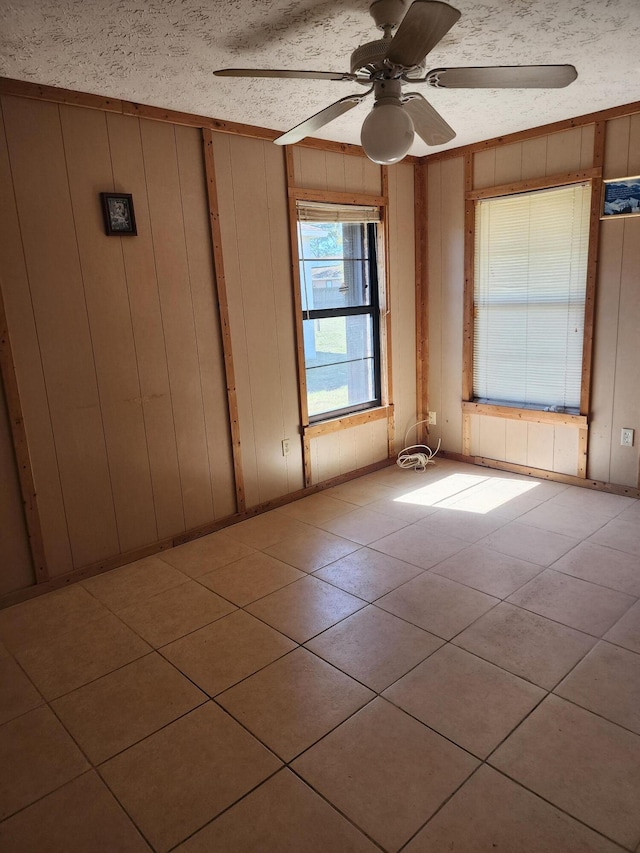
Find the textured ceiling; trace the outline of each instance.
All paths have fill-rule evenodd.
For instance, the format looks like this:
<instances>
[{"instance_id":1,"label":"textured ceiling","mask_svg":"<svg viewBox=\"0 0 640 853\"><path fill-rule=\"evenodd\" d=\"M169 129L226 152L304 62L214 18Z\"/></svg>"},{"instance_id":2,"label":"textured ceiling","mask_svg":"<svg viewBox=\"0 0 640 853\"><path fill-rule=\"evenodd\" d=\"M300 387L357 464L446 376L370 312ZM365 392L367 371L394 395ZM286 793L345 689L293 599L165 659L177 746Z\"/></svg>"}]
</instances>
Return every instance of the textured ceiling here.
<instances>
[{"instance_id":1,"label":"textured ceiling","mask_svg":"<svg viewBox=\"0 0 640 853\"><path fill-rule=\"evenodd\" d=\"M351 52L361 44L381 37L368 12L368 0L1 0L0 5L0 75L276 129L285 130L339 98L362 90L356 83L215 78L210 72L223 67L255 67L347 71ZM640 100L640 0L452 0L463 16L428 57L427 68L474 65L572 63L578 69L579 79L564 90L436 90L424 85L420 89L458 134L450 144L431 149L418 140L410 153L421 155L630 102ZM318 132L318 137L359 144L360 126L371 104L369 100Z\"/></svg>"}]
</instances>

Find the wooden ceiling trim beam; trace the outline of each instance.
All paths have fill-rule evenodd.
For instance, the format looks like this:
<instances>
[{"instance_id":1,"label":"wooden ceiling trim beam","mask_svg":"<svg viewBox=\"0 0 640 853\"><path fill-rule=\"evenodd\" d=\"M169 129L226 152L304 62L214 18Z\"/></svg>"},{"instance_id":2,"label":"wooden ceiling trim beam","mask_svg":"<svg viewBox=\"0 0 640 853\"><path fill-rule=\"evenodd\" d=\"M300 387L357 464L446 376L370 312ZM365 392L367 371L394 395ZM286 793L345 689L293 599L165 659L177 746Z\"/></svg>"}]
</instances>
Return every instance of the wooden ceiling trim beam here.
<instances>
[{"instance_id":1,"label":"wooden ceiling trim beam","mask_svg":"<svg viewBox=\"0 0 640 853\"><path fill-rule=\"evenodd\" d=\"M640 100L631 103L584 115L560 121L470 144L427 155L420 161L431 163L463 156L467 153L475 153L504 145L522 141L600 122L614 119L640 112Z\"/></svg>"}]
</instances>

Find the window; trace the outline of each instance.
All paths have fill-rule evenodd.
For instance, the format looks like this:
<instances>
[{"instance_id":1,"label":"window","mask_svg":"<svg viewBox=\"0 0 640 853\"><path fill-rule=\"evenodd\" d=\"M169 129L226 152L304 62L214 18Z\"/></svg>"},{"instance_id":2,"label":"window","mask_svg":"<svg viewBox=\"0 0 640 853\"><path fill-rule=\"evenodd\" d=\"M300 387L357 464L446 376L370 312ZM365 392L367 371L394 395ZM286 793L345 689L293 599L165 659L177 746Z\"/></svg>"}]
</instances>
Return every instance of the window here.
<instances>
[{"instance_id":1,"label":"window","mask_svg":"<svg viewBox=\"0 0 640 853\"><path fill-rule=\"evenodd\" d=\"M477 402L578 414L580 405L591 186L587 183L478 201L476 209L473 356L473 398Z\"/></svg>"},{"instance_id":2,"label":"window","mask_svg":"<svg viewBox=\"0 0 640 853\"><path fill-rule=\"evenodd\" d=\"M377 251L378 208L335 205L299 201L297 205L298 221L298 247L307 403L310 422L343 415L380 405L381 401L379 342L379 297Z\"/></svg>"}]
</instances>

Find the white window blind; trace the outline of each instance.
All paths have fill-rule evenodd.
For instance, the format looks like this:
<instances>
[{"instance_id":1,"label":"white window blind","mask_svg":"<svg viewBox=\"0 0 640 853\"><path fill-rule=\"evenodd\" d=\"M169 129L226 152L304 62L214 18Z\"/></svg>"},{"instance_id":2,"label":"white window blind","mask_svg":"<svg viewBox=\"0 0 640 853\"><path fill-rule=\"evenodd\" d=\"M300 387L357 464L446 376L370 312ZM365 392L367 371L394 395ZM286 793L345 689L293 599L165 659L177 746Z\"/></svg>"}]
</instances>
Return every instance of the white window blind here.
<instances>
[{"instance_id":1,"label":"white window blind","mask_svg":"<svg viewBox=\"0 0 640 853\"><path fill-rule=\"evenodd\" d=\"M479 201L476 210L475 252L473 386L474 400L556 411L578 411L580 399L591 185L587 183Z\"/></svg>"},{"instance_id":2,"label":"white window blind","mask_svg":"<svg viewBox=\"0 0 640 853\"><path fill-rule=\"evenodd\" d=\"M297 212L299 221L308 222L356 222L363 223L380 221L380 212L378 207L355 205L333 204L298 200L297 205Z\"/></svg>"}]
</instances>

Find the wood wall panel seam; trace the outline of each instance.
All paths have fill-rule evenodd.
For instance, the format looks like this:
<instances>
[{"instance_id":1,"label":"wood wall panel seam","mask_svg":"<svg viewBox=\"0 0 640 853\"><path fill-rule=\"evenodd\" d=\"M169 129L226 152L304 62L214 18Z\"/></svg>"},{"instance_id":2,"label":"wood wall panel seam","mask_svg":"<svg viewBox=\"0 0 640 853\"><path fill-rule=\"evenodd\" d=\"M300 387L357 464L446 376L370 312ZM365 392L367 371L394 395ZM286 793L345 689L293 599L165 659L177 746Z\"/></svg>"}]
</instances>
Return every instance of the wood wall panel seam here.
<instances>
[{"instance_id":1,"label":"wood wall panel seam","mask_svg":"<svg viewBox=\"0 0 640 853\"><path fill-rule=\"evenodd\" d=\"M36 585L49 580L49 576L32 466L28 445L17 378L13 358L1 284L0 281L0 371L4 387L19 480L24 508L25 518L33 564Z\"/></svg>"},{"instance_id":2,"label":"wood wall panel seam","mask_svg":"<svg viewBox=\"0 0 640 853\"><path fill-rule=\"evenodd\" d=\"M237 508L241 513L246 507L238 410L237 393L234 368L230 325L219 216L213 149L213 132L205 127L202 131L207 194L214 264L216 295L219 309L229 412Z\"/></svg>"},{"instance_id":3,"label":"wood wall panel seam","mask_svg":"<svg viewBox=\"0 0 640 853\"><path fill-rule=\"evenodd\" d=\"M86 320L91 352L91 357L95 379L95 386L99 412L106 467L109 483L109 491L113 515L113 520L119 553L122 549L121 529L119 525L114 486L113 462L110 456L105 419L105 407L96 357L96 346L94 342L94 333L87 295L87 276L80 244L80 240L74 207L73 188L70 173L62 111L64 105L58 105L58 110L60 125L60 132L70 201L71 215L71 222L76 248L84 309L86 313ZM105 133L108 137L106 121L106 115L104 115Z\"/></svg>"}]
</instances>

